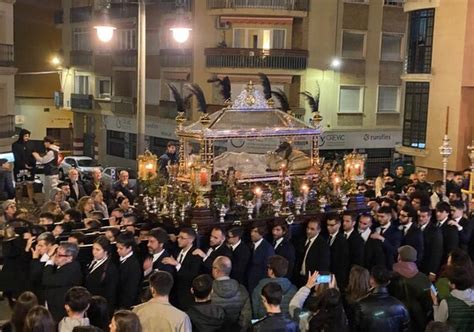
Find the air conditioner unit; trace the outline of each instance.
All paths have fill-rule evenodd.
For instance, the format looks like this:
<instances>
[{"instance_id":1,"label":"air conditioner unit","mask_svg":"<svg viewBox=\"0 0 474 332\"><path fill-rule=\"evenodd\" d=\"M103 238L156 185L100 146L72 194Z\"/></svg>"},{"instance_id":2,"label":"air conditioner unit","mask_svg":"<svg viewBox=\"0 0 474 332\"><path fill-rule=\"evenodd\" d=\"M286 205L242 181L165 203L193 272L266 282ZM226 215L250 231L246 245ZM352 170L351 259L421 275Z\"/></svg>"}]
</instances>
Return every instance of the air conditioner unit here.
<instances>
[{"instance_id":1,"label":"air conditioner unit","mask_svg":"<svg viewBox=\"0 0 474 332\"><path fill-rule=\"evenodd\" d=\"M216 20L216 29L221 30L227 30L231 28L231 23L227 21L221 21L220 17L217 17Z\"/></svg>"}]
</instances>

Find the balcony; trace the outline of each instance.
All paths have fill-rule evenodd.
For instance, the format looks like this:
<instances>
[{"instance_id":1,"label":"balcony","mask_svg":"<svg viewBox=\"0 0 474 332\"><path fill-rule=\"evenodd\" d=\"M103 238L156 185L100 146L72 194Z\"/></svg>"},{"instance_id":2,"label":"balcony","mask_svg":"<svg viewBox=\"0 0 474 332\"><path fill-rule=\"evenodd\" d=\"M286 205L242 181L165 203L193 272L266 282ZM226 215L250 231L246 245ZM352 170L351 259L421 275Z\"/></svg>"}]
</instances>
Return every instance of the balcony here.
<instances>
[{"instance_id":1,"label":"balcony","mask_svg":"<svg viewBox=\"0 0 474 332\"><path fill-rule=\"evenodd\" d=\"M110 18L115 19L124 19L133 17L137 17L138 13L138 8L137 4L129 3L112 3L110 8L109 10L109 14Z\"/></svg>"},{"instance_id":2,"label":"balcony","mask_svg":"<svg viewBox=\"0 0 474 332\"><path fill-rule=\"evenodd\" d=\"M13 137L15 134L15 115L1 115L0 118L0 139L9 138Z\"/></svg>"},{"instance_id":3,"label":"balcony","mask_svg":"<svg viewBox=\"0 0 474 332\"><path fill-rule=\"evenodd\" d=\"M269 50L257 49L231 48L207 48L205 51L207 67L230 68L259 68L276 69L299 70L305 70L307 65L308 51L306 50L290 49L273 49Z\"/></svg>"},{"instance_id":4,"label":"balcony","mask_svg":"<svg viewBox=\"0 0 474 332\"><path fill-rule=\"evenodd\" d=\"M303 11L308 11L309 5L309 0L207 0L207 9L233 9L248 8L263 9L280 10Z\"/></svg>"},{"instance_id":5,"label":"balcony","mask_svg":"<svg viewBox=\"0 0 474 332\"><path fill-rule=\"evenodd\" d=\"M5 67L9 67L14 65L14 46L10 44L0 44L0 66Z\"/></svg>"},{"instance_id":6,"label":"balcony","mask_svg":"<svg viewBox=\"0 0 474 332\"><path fill-rule=\"evenodd\" d=\"M176 0L160 0L158 4L161 12L175 12L177 9ZM191 11L191 4L192 0L181 0L178 2L180 2L179 6L188 12ZM203 0L199 0L197 1L201 1Z\"/></svg>"},{"instance_id":7,"label":"balcony","mask_svg":"<svg viewBox=\"0 0 474 332\"><path fill-rule=\"evenodd\" d=\"M70 52L70 65L73 66L88 66L92 65L92 51L86 50L74 50Z\"/></svg>"},{"instance_id":8,"label":"balcony","mask_svg":"<svg viewBox=\"0 0 474 332\"><path fill-rule=\"evenodd\" d=\"M58 10L54 12L53 17L53 21L55 25L63 24L63 10Z\"/></svg>"},{"instance_id":9,"label":"balcony","mask_svg":"<svg viewBox=\"0 0 474 332\"><path fill-rule=\"evenodd\" d=\"M90 6L85 6L83 7L76 7L70 8L70 22L72 23L76 23L81 22L90 21L92 17L92 7Z\"/></svg>"},{"instance_id":10,"label":"balcony","mask_svg":"<svg viewBox=\"0 0 474 332\"><path fill-rule=\"evenodd\" d=\"M118 51L114 51L114 53L112 57L113 66L122 67L135 67L137 62L137 50L116 50Z\"/></svg>"},{"instance_id":11,"label":"balcony","mask_svg":"<svg viewBox=\"0 0 474 332\"><path fill-rule=\"evenodd\" d=\"M160 49L160 65L163 67L190 67L192 64L192 49Z\"/></svg>"},{"instance_id":12,"label":"balcony","mask_svg":"<svg viewBox=\"0 0 474 332\"><path fill-rule=\"evenodd\" d=\"M92 110L93 108L93 104L94 100L93 95L81 94L71 94L71 108L75 109L85 109Z\"/></svg>"},{"instance_id":13,"label":"balcony","mask_svg":"<svg viewBox=\"0 0 474 332\"><path fill-rule=\"evenodd\" d=\"M136 98L130 97L116 96L112 96L111 101L112 108L111 106L111 108L112 112L117 113L126 113L130 114L135 113L136 105Z\"/></svg>"}]
</instances>

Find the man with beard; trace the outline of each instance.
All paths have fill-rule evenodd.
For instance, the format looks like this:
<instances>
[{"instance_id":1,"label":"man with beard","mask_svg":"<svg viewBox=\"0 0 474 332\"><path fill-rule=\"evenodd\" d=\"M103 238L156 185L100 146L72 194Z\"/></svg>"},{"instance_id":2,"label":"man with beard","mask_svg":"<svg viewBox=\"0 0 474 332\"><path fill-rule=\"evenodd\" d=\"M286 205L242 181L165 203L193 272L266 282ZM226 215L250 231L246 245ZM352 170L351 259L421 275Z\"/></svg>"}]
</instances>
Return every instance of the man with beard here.
<instances>
[{"instance_id":1,"label":"man with beard","mask_svg":"<svg viewBox=\"0 0 474 332\"><path fill-rule=\"evenodd\" d=\"M167 166L177 164L179 160L175 142L168 142L166 152L160 156L159 161L159 171L164 177L168 178L169 176Z\"/></svg>"},{"instance_id":2,"label":"man with beard","mask_svg":"<svg viewBox=\"0 0 474 332\"><path fill-rule=\"evenodd\" d=\"M18 140L12 145L12 151L14 155L14 175L17 185L16 189L17 199L22 197L23 189L23 185L26 184L28 199L29 203L33 203L34 191L33 186L35 174L36 164L35 158L33 156L33 144L30 140L31 132L25 129L22 129L19 134Z\"/></svg>"}]
</instances>

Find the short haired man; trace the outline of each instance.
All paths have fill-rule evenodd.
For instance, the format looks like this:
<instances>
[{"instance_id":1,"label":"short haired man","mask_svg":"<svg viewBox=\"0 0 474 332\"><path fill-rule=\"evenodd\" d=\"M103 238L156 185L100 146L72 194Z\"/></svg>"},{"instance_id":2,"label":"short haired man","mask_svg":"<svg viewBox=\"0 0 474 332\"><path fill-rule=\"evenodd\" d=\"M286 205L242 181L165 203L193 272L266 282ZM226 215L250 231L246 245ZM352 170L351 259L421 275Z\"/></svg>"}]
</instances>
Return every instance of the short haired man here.
<instances>
[{"instance_id":1,"label":"short haired man","mask_svg":"<svg viewBox=\"0 0 474 332\"><path fill-rule=\"evenodd\" d=\"M165 264L161 261L165 258L171 256L167 250L165 249L165 245L168 243L169 239L167 232L162 228L155 228L150 231L147 237L147 247L149 255L145 260L143 264L144 276L145 278L150 275L154 271L166 271L172 274L176 271L173 266Z\"/></svg>"},{"instance_id":2,"label":"short haired man","mask_svg":"<svg viewBox=\"0 0 474 332\"><path fill-rule=\"evenodd\" d=\"M211 232L209 240L209 248L206 253L200 249L196 249L193 251L193 255L199 255L202 259L201 272L203 273L210 274L212 269L212 263L216 257L221 256L226 256L230 258L232 257L232 250L226 246L226 235L224 230L220 227L214 227Z\"/></svg>"},{"instance_id":3,"label":"short haired man","mask_svg":"<svg viewBox=\"0 0 474 332\"><path fill-rule=\"evenodd\" d=\"M286 275L287 278L292 278L293 276L295 261L295 249L293 245L289 240L289 231L288 224L283 220L274 222L272 229L273 243L275 254L284 257L288 262L288 271Z\"/></svg>"},{"instance_id":4,"label":"short haired man","mask_svg":"<svg viewBox=\"0 0 474 332\"><path fill-rule=\"evenodd\" d=\"M246 283L247 277L247 270L251 255L251 251L247 244L242 241L242 237L244 232L242 227L233 227L228 231L227 236L227 243L229 247L232 251L232 270L230 276L233 279L237 280L241 284Z\"/></svg>"},{"instance_id":5,"label":"short haired man","mask_svg":"<svg viewBox=\"0 0 474 332\"><path fill-rule=\"evenodd\" d=\"M212 287L211 299L212 303L219 305L225 309L226 315L226 327L228 327L230 331L241 330L247 330L251 320L252 312L249 295L245 287L236 280L229 278L232 268L232 262L227 256L219 256L213 261L212 275L214 279Z\"/></svg>"},{"instance_id":6,"label":"short haired man","mask_svg":"<svg viewBox=\"0 0 474 332\"><path fill-rule=\"evenodd\" d=\"M46 263L43 270L42 277L42 285L44 292L45 300L52 315L56 322L59 322L66 314L64 303L66 293L72 286L78 286L82 284L82 273L80 264L76 260L79 250L78 246L72 243L62 242Z\"/></svg>"},{"instance_id":7,"label":"short haired man","mask_svg":"<svg viewBox=\"0 0 474 332\"><path fill-rule=\"evenodd\" d=\"M391 269L396 259L397 255L397 250L400 245L402 237L402 233L392 222L392 208L385 206L381 206L377 212L378 221L380 226L370 237L376 240L381 241L384 251L386 260L386 268Z\"/></svg>"},{"instance_id":8,"label":"short haired man","mask_svg":"<svg viewBox=\"0 0 474 332\"><path fill-rule=\"evenodd\" d=\"M286 277L289 263L283 256L275 255L268 258L267 277L261 280L253 291L252 296L252 303L254 318L262 318L265 314L265 309L261 300L261 291L265 285L271 282L275 282L281 286L282 290L282 296L281 311L288 314L289 312L289 302L297 292L296 286L292 284L290 280Z\"/></svg>"},{"instance_id":9,"label":"short haired man","mask_svg":"<svg viewBox=\"0 0 474 332\"><path fill-rule=\"evenodd\" d=\"M408 179L404 176L404 167L401 165L400 165L396 167L395 172L394 182L395 192L397 193L401 193L403 189L407 184L408 183Z\"/></svg>"},{"instance_id":10,"label":"short haired man","mask_svg":"<svg viewBox=\"0 0 474 332\"><path fill-rule=\"evenodd\" d=\"M39 217L38 224L41 225L45 226L46 225L52 225L55 221L55 215L52 213L48 212L44 212L39 215Z\"/></svg>"},{"instance_id":11,"label":"short haired man","mask_svg":"<svg viewBox=\"0 0 474 332\"><path fill-rule=\"evenodd\" d=\"M70 234L67 240L67 242L76 244L77 245L83 245L86 237L84 233L80 231L75 231Z\"/></svg>"},{"instance_id":12,"label":"short haired man","mask_svg":"<svg viewBox=\"0 0 474 332\"><path fill-rule=\"evenodd\" d=\"M379 265L386 265L386 259L384 250L381 241L372 238L371 235L372 233L373 217L370 213L365 213L360 215L358 225L358 231L362 238L364 242L364 261L363 266L368 269L370 269L374 266Z\"/></svg>"},{"instance_id":13,"label":"short haired man","mask_svg":"<svg viewBox=\"0 0 474 332\"><path fill-rule=\"evenodd\" d=\"M420 270L428 276L433 283L440 269L443 252L443 236L440 228L435 225L431 220L432 213L430 207L422 207L418 212L418 225L423 235L424 251L423 255L419 264Z\"/></svg>"},{"instance_id":14,"label":"short haired man","mask_svg":"<svg viewBox=\"0 0 474 332\"><path fill-rule=\"evenodd\" d=\"M187 314L171 305L169 302L169 297L171 290L173 287L173 277L170 273L163 271L159 271L152 273L149 279L152 298L147 302L137 305L133 310L138 316L144 332L161 331L166 331L187 332L192 330L191 322Z\"/></svg>"},{"instance_id":15,"label":"short haired man","mask_svg":"<svg viewBox=\"0 0 474 332\"><path fill-rule=\"evenodd\" d=\"M343 219L342 224L343 232L348 244L349 250L349 262L350 266L355 265L363 266L364 256L364 241L358 232L355 228L356 224L356 218L352 213L348 211L344 211L342 218Z\"/></svg>"},{"instance_id":16,"label":"short haired man","mask_svg":"<svg viewBox=\"0 0 474 332\"><path fill-rule=\"evenodd\" d=\"M159 165L159 172L166 178L170 177L169 176L167 166L174 165L178 163L179 159L175 142L170 141L167 144L166 152L160 156L158 161Z\"/></svg>"},{"instance_id":17,"label":"short haired man","mask_svg":"<svg viewBox=\"0 0 474 332\"><path fill-rule=\"evenodd\" d=\"M458 229L459 239L459 244L460 248L466 251L468 250L469 243L471 239L473 232L474 224L464 217L464 213L466 208L463 201L455 201L451 203L451 217L452 219L448 221L448 224L454 226Z\"/></svg>"},{"instance_id":18,"label":"short haired man","mask_svg":"<svg viewBox=\"0 0 474 332\"><path fill-rule=\"evenodd\" d=\"M69 184L70 190L70 194L69 198L73 200L76 204L82 196L86 196L86 192L83 185L81 180L80 179L79 172L76 168L71 168L68 173L68 178L65 182Z\"/></svg>"},{"instance_id":19,"label":"short haired man","mask_svg":"<svg viewBox=\"0 0 474 332\"><path fill-rule=\"evenodd\" d=\"M330 248L330 272L335 275L338 285L342 290L347 286L350 265L349 258L349 248L348 243L344 235L340 230L341 226L341 220L338 214L330 214L327 218L326 224L329 236L328 240Z\"/></svg>"},{"instance_id":20,"label":"short haired man","mask_svg":"<svg viewBox=\"0 0 474 332\"><path fill-rule=\"evenodd\" d=\"M64 221L68 222L72 222L76 224L81 223L82 219L82 215L80 211L72 208L65 211L64 217Z\"/></svg>"},{"instance_id":21,"label":"short haired man","mask_svg":"<svg viewBox=\"0 0 474 332\"><path fill-rule=\"evenodd\" d=\"M214 331L220 331L225 321L225 312L223 308L211 302L211 295L213 279L207 274L203 274L196 277L193 281L191 291L194 294L195 304L186 312L191 320L193 331L201 332Z\"/></svg>"},{"instance_id":22,"label":"short haired man","mask_svg":"<svg viewBox=\"0 0 474 332\"><path fill-rule=\"evenodd\" d=\"M431 194L432 190L432 188L430 184L426 181L426 177L427 175L426 171L423 171L421 170L417 172L418 183L417 184L417 189L422 192L429 194Z\"/></svg>"},{"instance_id":23,"label":"short haired man","mask_svg":"<svg viewBox=\"0 0 474 332\"><path fill-rule=\"evenodd\" d=\"M253 290L257 285L259 281L265 277L268 260L270 256L274 255L274 250L270 243L264 238L267 231L266 226L260 225L262 226L256 226L251 228L250 236L252 241L252 250L253 254L250 260L249 268L248 273L248 289L250 293L254 291Z\"/></svg>"},{"instance_id":24,"label":"short haired man","mask_svg":"<svg viewBox=\"0 0 474 332\"><path fill-rule=\"evenodd\" d=\"M436 213L437 227L439 227L443 236L443 251L442 264L446 262L449 254L454 249L459 247L459 239L458 228L454 225L449 224L451 208L449 204L444 202L441 202L436 205Z\"/></svg>"},{"instance_id":25,"label":"short haired man","mask_svg":"<svg viewBox=\"0 0 474 332\"><path fill-rule=\"evenodd\" d=\"M405 205L399 213L399 219L400 227L402 232L402 236L401 245L407 245L413 247L416 251L418 256L416 262L420 262L423 256L424 250L424 244L422 231L419 228L415 221L417 217L417 212L409 205Z\"/></svg>"},{"instance_id":26,"label":"short haired man","mask_svg":"<svg viewBox=\"0 0 474 332\"><path fill-rule=\"evenodd\" d=\"M121 170L119 174L119 179L112 185L112 191L115 198L121 195L127 197L129 200L130 204L133 204L134 199L137 197L138 192L137 183L129 181L129 173L125 170Z\"/></svg>"},{"instance_id":27,"label":"short haired man","mask_svg":"<svg viewBox=\"0 0 474 332\"><path fill-rule=\"evenodd\" d=\"M34 249L30 247L32 255L32 260L30 261L29 272L29 282L31 288L38 298L39 303L44 303L44 291L42 287L42 273L45 263L47 262L57 249L57 245L55 245L55 238L53 234L49 232L43 232L37 237L36 242L36 246ZM33 238L32 236L28 243L32 245Z\"/></svg>"},{"instance_id":28,"label":"short haired man","mask_svg":"<svg viewBox=\"0 0 474 332\"><path fill-rule=\"evenodd\" d=\"M254 331L281 331L294 332L299 331L298 324L287 315L281 312L280 306L282 299L282 288L277 282L270 282L262 288L261 294L261 298L267 314L261 319L256 322L253 326Z\"/></svg>"},{"instance_id":29,"label":"short haired man","mask_svg":"<svg viewBox=\"0 0 474 332\"><path fill-rule=\"evenodd\" d=\"M358 331L404 331L408 330L410 319L408 311L401 301L389 295L387 288L390 278L390 272L383 266L376 266L371 270L370 283L372 290L370 294L358 301L355 307L355 324L358 328Z\"/></svg>"},{"instance_id":30,"label":"short haired man","mask_svg":"<svg viewBox=\"0 0 474 332\"><path fill-rule=\"evenodd\" d=\"M59 169L58 165L59 155L59 147L54 144L54 140L52 137L46 136L43 141L46 153L42 158L38 152L32 152L33 157L35 158L37 162L44 166L44 171L45 179L43 184L44 188L45 197L50 197L51 189L57 187L59 180Z\"/></svg>"},{"instance_id":31,"label":"short haired man","mask_svg":"<svg viewBox=\"0 0 474 332\"><path fill-rule=\"evenodd\" d=\"M449 199L446 195L446 189L444 185L443 181L438 180L433 183L433 188L432 186L433 192L431 196L430 195L431 207L433 209L435 209L436 205L440 202L445 202L449 203Z\"/></svg>"},{"instance_id":32,"label":"short haired man","mask_svg":"<svg viewBox=\"0 0 474 332\"><path fill-rule=\"evenodd\" d=\"M87 318L85 314L90 305L91 299L91 294L85 287L76 286L71 288L66 292L65 297L65 307L67 316L62 319L59 323L58 328L58 332L71 332L77 326L90 326L89 318Z\"/></svg>"},{"instance_id":33,"label":"short haired man","mask_svg":"<svg viewBox=\"0 0 474 332\"><path fill-rule=\"evenodd\" d=\"M119 270L119 287L121 290L118 294L117 304L119 308L128 309L137 304L139 299L139 295L142 278L142 272L140 264L133 250L135 243L134 233L126 232L118 235L116 246L120 261Z\"/></svg>"}]
</instances>

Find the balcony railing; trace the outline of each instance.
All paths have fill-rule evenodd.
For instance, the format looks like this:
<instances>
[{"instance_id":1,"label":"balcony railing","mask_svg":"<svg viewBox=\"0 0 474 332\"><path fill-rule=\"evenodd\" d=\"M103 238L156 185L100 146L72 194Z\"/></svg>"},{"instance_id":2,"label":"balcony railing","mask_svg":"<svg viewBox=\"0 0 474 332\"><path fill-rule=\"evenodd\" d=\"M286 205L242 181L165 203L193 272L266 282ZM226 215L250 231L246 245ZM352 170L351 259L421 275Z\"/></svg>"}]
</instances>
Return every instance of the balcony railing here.
<instances>
[{"instance_id":1,"label":"balcony railing","mask_svg":"<svg viewBox=\"0 0 474 332\"><path fill-rule=\"evenodd\" d=\"M136 4L130 3L112 3L110 8L109 11L110 18L115 19L128 18L133 17L137 17L138 10L138 6Z\"/></svg>"},{"instance_id":2,"label":"balcony railing","mask_svg":"<svg viewBox=\"0 0 474 332\"><path fill-rule=\"evenodd\" d=\"M0 66L5 67L13 66L14 64L14 46L10 44L0 44Z\"/></svg>"},{"instance_id":3,"label":"balcony railing","mask_svg":"<svg viewBox=\"0 0 474 332\"><path fill-rule=\"evenodd\" d=\"M392 6L403 7L405 0L384 0L384 5L387 6Z\"/></svg>"},{"instance_id":4,"label":"balcony railing","mask_svg":"<svg viewBox=\"0 0 474 332\"><path fill-rule=\"evenodd\" d=\"M112 112L123 113L133 113L135 112L136 104L136 98L131 97L113 96L112 95L111 102L111 108Z\"/></svg>"},{"instance_id":5,"label":"balcony railing","mask_svg":"<svg viewBox=\"0 0 474 332\"><path fill-rule=\"evenodd\" d=\"M290 10L307 11L309 6L309 0L207 0L207 9L244 8L273 9Z\"/></svg>"},{"instance_id":6,"label":"balcony railing","mask_svg":"<svg viewBox=\"0 0 474 332\"><path fill-rule=\"evenodd\" d=\"M0 138L10 138L15 135L15 116L13 115L1 115L0 118Z\"/></svg>"},{"instance_id":7,"label":"balcony railing","mask_svg":"<svg viewBox=\"0 0 474 332\"><path fill-rule=\"evenodd\" d=\"M163 67L188 67L192 65L192 49L160 49L160 65Z\"/></svg>"},{"instance_id":8,"label":"balcony railing","mask_svg":"<svg viewBox=\"0 0 474 332\"><path fill-rule=\"evenodd\" d=\"M244 68L259 68L280 69L301 70L306 69L307 64L308 50L284 49L273 49L269 50L257 49L231 48L207 48L205 51L207 67Z\"/></svg>"},{"instance_id":9,"label":"balcony railing","mask_svg":"<svg viewBox=\"0 0 474 332\"><path fill-rule=\"evenodd\" d=\"M86 6L82 7L76 7L70 8L70 22L73 23L81 22L90 21L92 17L92 7L90 6Z\"/></svg>"},{"instance_id":10,"label":"balcony railing","mask_svg":"<svg viewBox=\"0 0 474 332\"><path fill-rule=\"evenodd\" d=\"M114 66L125 67L135 67L137 62L137 50L118 50L113 52L112 61Z\"/></svg>"},{"instance_id":11,"label":"balcony railing","mask_svg":"<svg viewBox=\"0 0 474 332\"><path fill-rule=\"evenodd\" d=\"M158 4L159 4L159 7L160 11L167 12L172 12L176 11L178 7L177 5L177 1L175 0L160 0ZM190 11L191 10L191 6L192 0L179 0L179 4L178 5L186 11ZM201 1L203 0L199 0L197 1Z\"/></svg>"},{"instance_id":12,"label":"balcony railing","mask_svg":"<svg viewBox=\"0 0 474 332\"><path fill-rule=\"evenodd\" d=\"M71 94L71 108L84 109L89 109L89 110L93 109L93 103L94 99L92 95L82 94Z\"/></svg>"},{"instance_id":13,"label":"balcony railing","mask_svg":"<svg viewBox=\"0 0 474 332\"><path fill-rule=\"evenodd\" d=\"M70 52L70 65L73 66L88 66L92 65L92 51L84 50L74 50Z\"/></svg>"}]
</instances>

